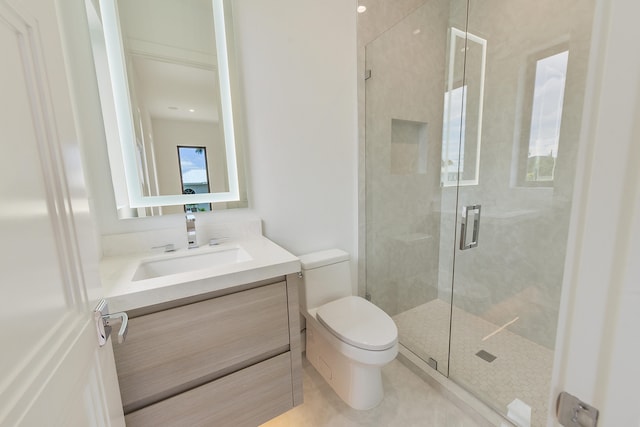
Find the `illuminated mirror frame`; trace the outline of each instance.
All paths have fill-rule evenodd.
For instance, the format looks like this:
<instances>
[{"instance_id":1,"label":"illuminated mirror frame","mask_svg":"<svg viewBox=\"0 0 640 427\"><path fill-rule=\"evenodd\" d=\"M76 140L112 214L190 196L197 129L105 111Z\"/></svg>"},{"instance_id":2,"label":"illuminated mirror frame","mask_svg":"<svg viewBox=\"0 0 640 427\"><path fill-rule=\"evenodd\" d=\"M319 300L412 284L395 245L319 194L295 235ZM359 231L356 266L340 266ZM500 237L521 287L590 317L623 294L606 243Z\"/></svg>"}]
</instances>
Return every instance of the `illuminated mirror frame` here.
<instances>
[{"instance_id":1,"label":"illuminated mirror frame","mask_svg":"<svg viewBox=\"0 0 640 427\"><path fill-rule=\"evenodd\" d=\"M218 73L227 168L228 192L150 196L143 196L138 173L134 122L127 77L124 51L116 0L99 0L99 4L105 41L106 53L113 94L116 119L122 154L126 187L114 185L117 199L122 199L122 192L126 191L130 208L136 208L220 202L230 202L240 200L231 91L224 0L213 0L213 16L218 67Z\"/></svg>"}]
</instances>

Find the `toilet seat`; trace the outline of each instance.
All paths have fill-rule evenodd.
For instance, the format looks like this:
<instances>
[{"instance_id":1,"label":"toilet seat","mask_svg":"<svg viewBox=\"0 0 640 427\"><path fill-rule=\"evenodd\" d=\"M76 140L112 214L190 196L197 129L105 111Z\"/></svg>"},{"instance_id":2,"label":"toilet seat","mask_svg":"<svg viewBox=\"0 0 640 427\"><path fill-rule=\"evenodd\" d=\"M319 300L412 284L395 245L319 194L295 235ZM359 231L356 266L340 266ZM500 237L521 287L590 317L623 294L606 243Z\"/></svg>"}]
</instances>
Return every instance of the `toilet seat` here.
<instances>
[{"instance_id":1,"label":"toilet seat","mask_svg":"<svg viewBox=\"0 0 640 427\"><path fill-rule=\"evenodd\" d=\"M347 296L323 305L317 309L316 317L320 323L341 340L355 347L367 350L385 350L397 343L397 328L394 322L386 313L376 306L363 298L355 296Z\"/></svg>"}]
</instances>

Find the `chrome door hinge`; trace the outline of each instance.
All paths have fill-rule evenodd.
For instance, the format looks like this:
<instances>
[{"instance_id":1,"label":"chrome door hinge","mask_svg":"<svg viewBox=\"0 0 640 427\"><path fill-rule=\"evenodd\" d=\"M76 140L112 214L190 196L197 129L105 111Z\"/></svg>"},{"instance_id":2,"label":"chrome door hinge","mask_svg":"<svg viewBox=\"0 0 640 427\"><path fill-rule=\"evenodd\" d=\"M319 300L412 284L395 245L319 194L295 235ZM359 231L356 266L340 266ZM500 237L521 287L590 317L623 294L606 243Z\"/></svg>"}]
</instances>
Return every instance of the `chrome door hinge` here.
<instances>
[{"instance_id":1,"label":"chrome door hinge","mask_svg":"<svg viewBox=\"0 0 640 427\"><path fill-rule=\"evenodd\" d=\"M563 426L568 427L596 427L599 415L599 411L595 408L583 402L576 397L566 392L561 392L558 397L556 405L556 412L559 423Z\"/></svg>"}]
</instances>

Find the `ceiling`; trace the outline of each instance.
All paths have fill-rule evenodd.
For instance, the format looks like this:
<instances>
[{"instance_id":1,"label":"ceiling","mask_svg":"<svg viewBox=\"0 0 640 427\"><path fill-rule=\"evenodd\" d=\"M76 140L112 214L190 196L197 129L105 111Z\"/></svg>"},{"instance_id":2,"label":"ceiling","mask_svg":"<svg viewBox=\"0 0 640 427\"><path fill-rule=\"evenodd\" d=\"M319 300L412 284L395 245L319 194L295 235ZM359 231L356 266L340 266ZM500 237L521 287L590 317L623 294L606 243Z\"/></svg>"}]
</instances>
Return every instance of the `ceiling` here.
<instances>
[{"instance_id":1,"label":"ceiling","mask_svg":"<svg viewBox=\"0 0 640 427\"><path fill-rule=\"evenodd\" d=\"M137 55L131 55L131 64L135 77L130 83L134 87L138 104L144 106L152 118L209 122L219 122L219 95L216 71L166 60Z\"/></svg>"}]
</instances>

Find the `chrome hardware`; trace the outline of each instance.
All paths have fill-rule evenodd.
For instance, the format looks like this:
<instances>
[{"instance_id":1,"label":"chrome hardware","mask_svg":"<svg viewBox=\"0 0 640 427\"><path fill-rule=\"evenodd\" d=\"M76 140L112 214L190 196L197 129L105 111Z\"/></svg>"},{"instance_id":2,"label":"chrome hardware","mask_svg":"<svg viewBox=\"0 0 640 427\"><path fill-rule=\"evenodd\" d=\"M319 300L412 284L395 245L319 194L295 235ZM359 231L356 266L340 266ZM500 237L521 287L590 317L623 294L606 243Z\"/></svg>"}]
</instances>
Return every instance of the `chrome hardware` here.
<instances>
[{"instance_id":1,"label":"chrome hardware","mask_svg":"<svg viewBox=\"0 0 640 427\"><path fill-rule=\"evenodd\" d=\"M480 221L481 205L471 205L463 207L461 219L460 240L460 250L464 250L477 247L478 246L479 230ZM468 234L468 224L472 217L473 219L472 241L467 242Z\"/></svg>"},{"instance_id":2,"label":"chrome hardware","mask_svg":"<svg viewBox=\"0 0 640 427\"><path fill-rule=\"evenodd\" d=\"M303 279L303 274L301 270L300 272L296 273L298 274L298 278L301 279Z\"/></svg>"},{"instance_id":3,"label":"chrome hardware","mask_svg":"<svg viewBox=\"0 0 640 427\"><path fill-rule=\"evenodd\" d=\"M210 246L214 246L219 245L225 242L230 239L227 237L223 237L219 238L216 238L210 239L209 244Z\"/></svg>"},{"instance_id":4,"label":"chrome hardware","mask_svg":"<svg viewBox=\"0 0 640 427\"><path fill-rule=\"evenodd\" d=\"M157 246L152 247L152 249L155 249L164 248L164 252L172 252L176 251L175 245L171 243L172 244L169 244Z\"/></svg>"},{"instance_id":5,"label":"chrome hardware","mask_svg":"<svg viewBox=\"0 0 640 427\"><path fill-rule=\"evenodd\" d=\"M186 220L187 235L188 243L188 248L190 249L198 247L196 235L195 220L195 215L191 211L187 211L186 216L185 214Z\"/></svg>"},{"instance_id":6,"label":"chrome hardware","mask_svg":"<svg viewBox=\"0 0 640 427\"><path fill-rule=\"evenodd\" d=\"M100 347L105 345L112 331L112 321L118 321L122 323L118 332L118 343L122 343L125 341L128 330L128 316L125 312L121 312L110 314L108 312L108 303L103 298L94 310L94 316L98 337L98 342Z\"/></svg>"},{"instance_id":7,"label":"chrome hardware","mask_svg":"<svg viewBox=\"0 0 640 427\"><path fill-rule=\"evenodd\" d=\"M596 427L599 414L599 411L595 408L581 401L576 397L566 392L561 392L558 397L556 405L556 414L559 422L562 426L569 427Z\"/></svg>"},{"instance_id":8,"label":"chrome hardware","mask_svg":"<svg viewBox=\"0 0 640 427\"><path fill-rule=\"evenodd\" d=\"M429 358L427 361L427 363L432 369L437 370L437 366L438 364L437 360L434 359L430 357Z\"/></svg>"}]
</instances>

